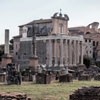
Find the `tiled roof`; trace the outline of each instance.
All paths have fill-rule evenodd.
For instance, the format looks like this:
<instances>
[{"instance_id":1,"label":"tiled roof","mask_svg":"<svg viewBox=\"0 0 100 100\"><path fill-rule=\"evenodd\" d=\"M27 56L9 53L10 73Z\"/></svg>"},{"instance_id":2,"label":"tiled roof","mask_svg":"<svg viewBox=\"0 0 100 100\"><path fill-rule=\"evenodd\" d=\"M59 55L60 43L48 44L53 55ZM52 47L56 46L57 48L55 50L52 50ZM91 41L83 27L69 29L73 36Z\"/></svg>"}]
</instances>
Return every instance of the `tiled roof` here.
<instances>
[{"instance_id":1,"label":"tiled roof","mask_svg":"<svg viewBox=\"0 0 100 100\"><path fill-rule=\"evenodd\" d=\"M21 27L27 25L37 24L44 23L51 23L52 21L52 19L42 19L38 20L34 20L26 24L18 26Z\"/></svg>"},{"instance_id":2,"label":"tiled roof","mask_svg":"<svg viewBox=\"0 0 100 100\"><path fill-rule=\"evenodd\" d=\"M13 38L21 38L21 35L16 35L18 36L14 36Z\"/></svg>"}]
</instances>

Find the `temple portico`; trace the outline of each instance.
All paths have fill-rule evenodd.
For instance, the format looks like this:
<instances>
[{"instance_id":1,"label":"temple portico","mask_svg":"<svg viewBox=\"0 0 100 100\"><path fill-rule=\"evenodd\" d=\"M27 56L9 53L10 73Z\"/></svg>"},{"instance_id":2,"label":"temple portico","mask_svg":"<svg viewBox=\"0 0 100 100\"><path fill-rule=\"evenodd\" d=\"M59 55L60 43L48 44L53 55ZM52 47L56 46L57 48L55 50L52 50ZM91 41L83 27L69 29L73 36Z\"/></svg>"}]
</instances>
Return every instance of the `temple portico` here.
<instances>
[{"instance_id":1,"label":"temple portico","mask_svg":"<svg viewBox=\"0 0 100 100\"><path fill-rule=\"evenodd\" d=\"M75 65L79 64L83 65L83 57L84 47L83 49L84 40L82 36L70 36L62 34L58 34L60 35L54 35L46 36L46 37L44 36L36 37L36 41L43 40L45 43L46 41L46 63L49 67L53 67L54 65L54 67L61 66L59 67L68 66L77 66Z\"/></svg>"}]
</instances>

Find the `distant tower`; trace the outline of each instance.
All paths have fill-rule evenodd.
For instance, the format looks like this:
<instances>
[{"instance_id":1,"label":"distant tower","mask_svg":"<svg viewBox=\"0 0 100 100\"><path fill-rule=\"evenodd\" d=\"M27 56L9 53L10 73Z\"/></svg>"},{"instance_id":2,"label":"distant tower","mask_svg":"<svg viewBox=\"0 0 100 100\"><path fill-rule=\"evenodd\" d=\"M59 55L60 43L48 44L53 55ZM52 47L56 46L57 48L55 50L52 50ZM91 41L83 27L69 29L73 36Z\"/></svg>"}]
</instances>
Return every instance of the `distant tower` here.
<instances>
[{"instance_id":1,"label":"distant tower","mask_svg":"<svg viewBox=\"0 0 100 100\"><path fill-rule=\"evenodd\" d=\"M9 29L5 29L5 47L4 54L9 54Z\"/></svg>"}]
</instances>

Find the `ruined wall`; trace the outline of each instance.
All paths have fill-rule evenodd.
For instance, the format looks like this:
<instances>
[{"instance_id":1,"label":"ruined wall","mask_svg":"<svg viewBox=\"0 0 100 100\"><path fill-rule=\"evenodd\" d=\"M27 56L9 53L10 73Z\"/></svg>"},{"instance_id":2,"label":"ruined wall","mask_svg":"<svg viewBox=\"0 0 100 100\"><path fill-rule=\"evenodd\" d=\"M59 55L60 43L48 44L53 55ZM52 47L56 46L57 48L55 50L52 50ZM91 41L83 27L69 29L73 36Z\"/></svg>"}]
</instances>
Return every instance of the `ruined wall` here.
<instances>
[{"instance_id":1,"label":"ruined wall","mask_svg":"<svg viewBox=\"0 0 100 100\"><path fill-rule=\"evenodd\" d=\"M24 67L25 68L27 68L29 65L29 58L33 55L32 48L32 41L21 41L20 44L20 48L18 54L18 59L19 57L18 62L23 70Z\"/></svg>"}]
</instances>

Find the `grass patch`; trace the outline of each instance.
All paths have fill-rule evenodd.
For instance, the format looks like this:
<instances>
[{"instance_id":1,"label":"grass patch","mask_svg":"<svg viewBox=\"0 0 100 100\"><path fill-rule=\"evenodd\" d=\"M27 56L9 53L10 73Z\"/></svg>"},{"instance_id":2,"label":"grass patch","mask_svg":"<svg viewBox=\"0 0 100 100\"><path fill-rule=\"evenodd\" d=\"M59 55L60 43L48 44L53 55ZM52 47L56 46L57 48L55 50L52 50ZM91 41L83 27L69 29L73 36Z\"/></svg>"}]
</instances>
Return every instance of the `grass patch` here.
<instances>
[{"instance_id":1,"label":"grass patch","mask_svg":"<svg viewBox=\"0 0 100 100\"><path fill-rule=\"evenodd\" d=\"M32 100L66 100L66 99L68 100L69 95L73 93L73 91L74 91L79 88L86 86L86 87L89 86L100 86L100 82L98 81L92 81L94 80L90 81L75 81L77 80L74 81L70 83L53 83L45 85L46 84L35 84L27 82L26 83L22 83L22 85L8 85L0 84L0 92L23 92L27 94L28 94L28 96L32 97Z\"/></svg>"}]
</instances>

